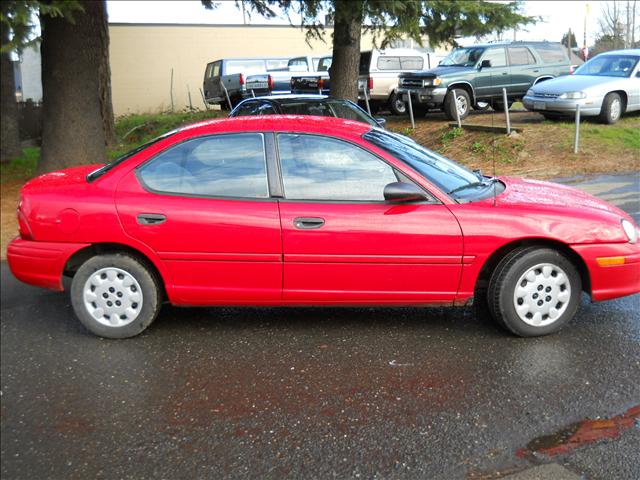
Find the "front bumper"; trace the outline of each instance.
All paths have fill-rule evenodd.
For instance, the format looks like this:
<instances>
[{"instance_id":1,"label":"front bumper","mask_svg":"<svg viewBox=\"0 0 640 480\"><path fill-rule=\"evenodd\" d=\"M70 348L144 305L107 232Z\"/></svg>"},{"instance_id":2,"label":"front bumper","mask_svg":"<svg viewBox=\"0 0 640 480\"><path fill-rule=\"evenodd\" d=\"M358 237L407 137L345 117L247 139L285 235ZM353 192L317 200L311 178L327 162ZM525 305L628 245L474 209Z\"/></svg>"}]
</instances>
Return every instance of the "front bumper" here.
<instances>
[{"instance_id":1,"label":"front bumper","mask_svg":"<svg viewBox=\"0 0 640 480\"><path fill-rule=\"evenodd\" d=\"M413 104L419 104L434 107L441 106L444 102L448 89L445 87L437 87L414 89L410 89L402 87L399 87L397 91L405 97L406 96L411 95L411 100Z\"/></svg>"},{"instance_id":2,"label":"front bumper","mask_svg":"<svg viewBox=\"0 0 640 480\"><path fill-rule=\"evenodd\" d=\"M576 105L580 104L580 114L586 116L596 116L600 114L603 98L570 99L548 98L533 96L525 96L522 101L525 108L530 111L541 112L546 112L571 115L576 113Z\"/></svg>"},{"instance_id":3,"label":"front bumper","mask_svg":"<svg viewBox=\"0 0 640 480\"><path fill-rule=\"evenodd\" d=\"M572 247L583 259L589 272L591 287L591 296L593 301L601 301L625 296L633 294L640 293L640 244L620 243L610 244L572 245Z\"/></svg>"},{"instance_id":4,"label":"front bumper","mask_svg":"<svg viewBox=\"0 0 640 480\"><path fill-rule=\"evenodd\" d=\"M73 254L90 245L82 243L70 243L42 242L26 240L17 237L8 244L7 253L7 260L10 270L18 280L31 285L59 291L63 291L62 278L63 270L67 261Z\"/></svg>"}]
</instances>

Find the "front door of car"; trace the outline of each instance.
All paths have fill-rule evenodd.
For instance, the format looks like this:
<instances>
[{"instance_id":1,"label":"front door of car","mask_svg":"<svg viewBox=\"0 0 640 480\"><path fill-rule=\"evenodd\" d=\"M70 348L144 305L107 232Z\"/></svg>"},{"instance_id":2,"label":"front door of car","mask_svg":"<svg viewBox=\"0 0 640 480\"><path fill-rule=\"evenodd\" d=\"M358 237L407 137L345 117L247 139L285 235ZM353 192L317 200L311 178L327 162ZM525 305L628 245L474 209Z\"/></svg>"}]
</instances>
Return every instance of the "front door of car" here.
<instances>
[{"instance_id":1,"label":"front door of car","mask_svg":"<svg viewBox=\"0 0 640 480\"><path fill-rule=\"evenodd\" d=\"M280 223L277 201L270 198L267 176L264 135L257 133L239 133L198 137L170 147L127 174L119 183L116 194L116 205L125 233L153 249L166 265L176 302L182 304L271 304L280 302L282 289L282 249Z\"/></svg>"},{"instance_id":2,"label":"front door of car","mask_svg":"<svg viewBox=\"0 0 640 480\"><path fill-rule=\"evenodd\" d=\"M461 271L462 239L459 225L447 207L434 200L416 203L392 204L384 201L383 193L385 185L406 178L384 161L361 147L335 138L313 135L283 133L277 135L277 140L285 199L280 202L284 258L284 301L290 303L343 304L414 304L452 301L457 291Z\"/></svg>"},{"instance_id":3,"label":"front door of car","mask_svg":"<svg viewBox=\"0 0 640 480\"><path fill-rule=\"evenodd\" d=\"M478 72L475 79L476 85L476 97L485 99L492 98L499 98L502 94L502 88L507 88L507 93L510 93L511 72L506 59L505 48L501 46L499 47L490 47L486 49L477 65L481 65L483 61L489 61L491 65L481 68Z\"/></svg>"}]
</instances>

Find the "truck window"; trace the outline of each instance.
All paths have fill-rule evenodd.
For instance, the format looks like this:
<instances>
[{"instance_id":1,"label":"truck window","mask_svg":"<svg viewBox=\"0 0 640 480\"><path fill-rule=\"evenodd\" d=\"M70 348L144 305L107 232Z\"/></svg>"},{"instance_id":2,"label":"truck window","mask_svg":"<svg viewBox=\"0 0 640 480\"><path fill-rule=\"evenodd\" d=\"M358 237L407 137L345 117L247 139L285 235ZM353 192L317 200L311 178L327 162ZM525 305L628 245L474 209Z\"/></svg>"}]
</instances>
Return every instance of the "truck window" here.
<instances>
[{"instance_id":1,"label":"truck window","mask_svg":"<svg viewBox=\"0 0 640 480\"><path fill-rule=\"evenodd\" d=\"M307 60L305 57L300 57L289 60L288 64L288 67L290 71L298 72L303 71L309 71Z\"/></svg>"},{"instance_id":2,"label":"truck window","mask_svg":"<svg viewBox=\"0 0 640 480\"><path fill-rule=\"evenodd\" d=\"M318 64L316 67L316 71L328 71L331 66L332 62L332 57L325 57L320 59Z\"/></svg>"},{"instance_id":3,"label":"truck window","mask_svg":"<svg viewBox=\"0 0 640 480\"><path fill-rule=\"evenodd\" d=\"M211 65L211 69L210 74L208 78L220 76L221 72L220 74L221 62L219 61L215 62L214 61Z\"/></svg>"},{"instance_id":4,"label":"truck window","mask_svg":"<svg viewBox=\"0 0 640 480\"><path fill-rule=\"evenodd\" d=\"M380 56L377 61L377 68L380 70L401 70L400 61L400 57L394 56Z\"/></svg>"},{"instance_id":5,"label":"truck window","mask_svg":"<svg viewBox=\"0 0 640 480\"><path fill-rule=\"evenodd\" d=\"M401 70L422 70L424 65L424 58L417 56L404 56L400 58Z\"/></svg>"},{"instance_id":6,"label":"truck window","mask_svg":"<svg viewBox=\"0 0 640 480\"><path fill-rule=\"evenodd\" d=\"M266 65L267 71L280 70L286 70L287 68L288 63L288 59L267 59L266 61Z\"/></svg>"},{"instance_id":7,"label":"truck window","mask_svg":"<svg viewBox=\"0 0 640 480\"><path fill-rule=\"evenodd\" d=\"M259 73L263 73L266 69L266 65L264 60L228 60L226 63L226 75L242 73L246 75Z\"/></svg>"},{"instance_id":8,"label":"truck window","mask_svg":"<svg viewBox=\"0 0 640 480\"><path fill-rule=\"evenodd\" d=\"M535 50L537 51L541 58L544 63L568 63L568 59L565 52L563 47L559 44L540 44L534 46Z\"/></svg>"},{"instance_id":9,"label":"truck window","mask_svg":"<svg viewBox=\"0 0 640 480\"><path fill-rule=\"evenodd\" d=\"M368 74L369 72L370 65L371 61L371 53L370 51L368 52L361 52L359 64L359 74L364 75Z\"/></svg>"},{"instance_id":10,"label":"truck window","mask_svg":"<svg viewBox=\"0 0 640 480\"><path fill-rule=\"evenodd\" d=\"M510 65L514 66L523 65L529 65L534 64L537 62L528 48L523 46L519 46L517 47L508 47L508 51L510 63Z\"/></svg>"}]
</instances>

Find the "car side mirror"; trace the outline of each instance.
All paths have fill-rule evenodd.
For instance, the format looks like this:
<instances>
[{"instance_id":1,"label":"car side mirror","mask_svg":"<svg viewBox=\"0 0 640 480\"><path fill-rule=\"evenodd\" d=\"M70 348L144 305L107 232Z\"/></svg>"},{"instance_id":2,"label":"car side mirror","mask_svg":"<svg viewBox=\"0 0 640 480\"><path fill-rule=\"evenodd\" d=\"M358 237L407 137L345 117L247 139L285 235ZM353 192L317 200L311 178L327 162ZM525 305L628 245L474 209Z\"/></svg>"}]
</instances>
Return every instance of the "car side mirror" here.
<instances>
[{"instance_id":1,"label":"car side mirror","mask_svg":"<svg viewBox=\"0 0 640 480\"><path fill-rule=\"evenodd\" d=\"M386 119L384 118L375 118L376 123L380 126L378 127L385 128L386 126Z\"/></svg>"},{"instance_id":2,"label":"car side mirror","mask_svg":"<svg viewBox=\"0 0 640 480\"><path fill-rule=\"evenodd\" d=\"M384 188L384 197L386 201L397 203L404 202L412 202L416 201L427 200L427 194L414 184L399 182L394 182L386 185Z\"/></svg>"},{"instance_id":3,"label":"car side mirror","mask_svg":"<svg viewBox=\"0 0 640 480\"><path fill-rule=\"evenodd\" d=\"M484 60L482 60L479 68L480 70L484 68L490 68L491 66L491 61L486 59Z\"/></svg>"}]
</instances>

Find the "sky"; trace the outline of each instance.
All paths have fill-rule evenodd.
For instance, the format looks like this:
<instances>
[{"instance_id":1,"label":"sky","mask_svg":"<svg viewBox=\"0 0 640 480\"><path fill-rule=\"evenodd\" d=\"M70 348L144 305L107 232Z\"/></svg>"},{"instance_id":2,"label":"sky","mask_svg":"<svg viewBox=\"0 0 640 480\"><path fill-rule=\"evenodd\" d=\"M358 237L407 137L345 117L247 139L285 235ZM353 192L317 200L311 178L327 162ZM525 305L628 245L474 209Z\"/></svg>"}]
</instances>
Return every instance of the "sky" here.
<instances>
[{"instance_id":1,"label":"sky","mask_svg":"<svg viewBox=\"0 0 640 480\"><path fill-rule=\"evenodd\" d=\"M154 1L108 0L107 4L109 21L115 23L146 23L243 24L243 13L235 6L235 2L230 0L224 1L215 10L206 10L199 0L173 1ZM526 15L542 18L537 24L515 33L518 40L537 40L560 41L563 35L570 27L576 35L579 46L582 46L585 12L589 5L590 13L587 17L587 41L589 45L593 44L594 36L597 26L597 17L604 2L592 1L537 0L539 1L523 1L523 10ZM254 13L248 23L255 24L289 24L285 17L267 20ZM504 34L504 39L513 39L513 33Z\"/></svg>"}]
</instances>

